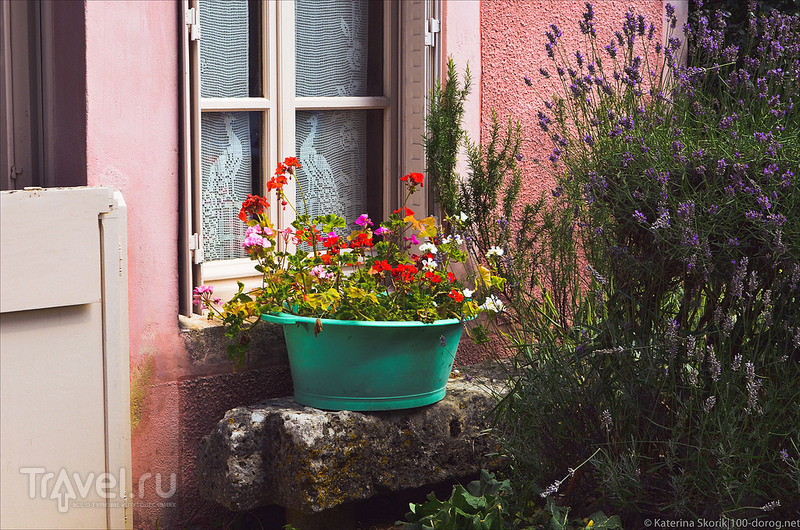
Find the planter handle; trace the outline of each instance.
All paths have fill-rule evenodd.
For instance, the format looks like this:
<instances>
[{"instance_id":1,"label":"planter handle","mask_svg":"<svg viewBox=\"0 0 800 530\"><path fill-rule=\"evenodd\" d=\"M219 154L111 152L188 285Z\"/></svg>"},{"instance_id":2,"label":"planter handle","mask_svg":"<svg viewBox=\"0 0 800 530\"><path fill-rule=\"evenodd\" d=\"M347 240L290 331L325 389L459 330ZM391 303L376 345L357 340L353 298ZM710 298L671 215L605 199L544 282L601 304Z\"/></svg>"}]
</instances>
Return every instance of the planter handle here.
<instances>
[{"instance_id":1,"label":"planter handle","mask_svg":"<svg viewBox=\"0 0 800 530\"><path fill-rule=\"evenodd\" d=\"M293 324L297 324L298 322L294 315L287 314L283 313L279 314L270 314L266 313L262 315L262 319L269 322L279 324L289 325Z\"/></svg>"}]
</instances>

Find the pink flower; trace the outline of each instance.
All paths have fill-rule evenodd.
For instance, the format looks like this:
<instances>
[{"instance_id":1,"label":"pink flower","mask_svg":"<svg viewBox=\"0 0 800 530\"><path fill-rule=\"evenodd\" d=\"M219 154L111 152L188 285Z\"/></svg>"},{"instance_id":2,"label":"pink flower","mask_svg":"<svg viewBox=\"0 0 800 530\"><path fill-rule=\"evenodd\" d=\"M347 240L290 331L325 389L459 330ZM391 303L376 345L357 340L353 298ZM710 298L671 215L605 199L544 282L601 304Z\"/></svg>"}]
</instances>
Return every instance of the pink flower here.
<instances>
[{"instance_id":1,"label":"pink flower","mask_svg":"<svg viewBox=\"0 0 800 530\"><path fill-rule=\"evenodd\" d=\"M355 222L358 225L364 227L369 226L373 226L373 223L366 213L362 214L361 214Z\"/></svg>"},{"instance_id":2,"label":"pink flower","mask_svg":"<svg viewBox=\"0 0 800 530\"><path fill-rule=\"evenodd\" d=\"M202 285L194 288L193 293L193 304L199 306L204 305L204 301L212 300L214 304L221 304L221 298L210 298L213 293L213 286L209 285L208 286Z\"/></svg>"},{"instance_id":3,"label":"pink flower","mask_svg":"<svg viewBox=\"0 0 800 530\"><path fill-rule=\"evenodd\" d=\"M258 224L247 229L245 239L242 245L245 249L249 250L253 247L271 248L272 242L263 235L273 235L272 230L266 227L262 227Z\"/></svg>"},{"instance_id":4,"label":"pink flower","mask_svg":"<svg viewBox=\"0 0 800 530\"><path fill-rule=\"evenodd\" d=\"M405 241L410 242L410 244L414 245L418 245L420 243L419 242L415 235L411 235L411 237L404 237Z\"/></svg>"},{"instance_id":5,"label":"pink flower","mask_svg":"<svg viewBox=\"0 0 800 530\"><path fill-rule=\"evenodd\" d=\"M393 232L387 228L382 226L378 228L374 231L375 236L376 235L390 234Z\"/></svg>"},{"instance_id":6,"label":"pink flower","mask_svg":"<svg viewBox=\"0 0 800 530\"><path fill-rule=\"evenodd\" d=\"M310 274L321 279L331 279L335 277L335 275L326 271L325 267L322 265L317 265L311 269Z\"/></svg>"}]
</instances>

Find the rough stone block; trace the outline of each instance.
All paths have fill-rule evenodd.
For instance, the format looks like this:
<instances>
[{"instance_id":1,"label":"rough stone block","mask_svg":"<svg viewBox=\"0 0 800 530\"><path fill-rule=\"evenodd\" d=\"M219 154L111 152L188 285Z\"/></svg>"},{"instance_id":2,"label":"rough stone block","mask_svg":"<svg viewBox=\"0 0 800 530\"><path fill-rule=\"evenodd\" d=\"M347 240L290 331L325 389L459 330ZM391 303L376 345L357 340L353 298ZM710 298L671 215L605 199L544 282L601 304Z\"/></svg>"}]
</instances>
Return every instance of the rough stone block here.
<instances>
[{"instance_id":1,"label":"rough stone block","mask_svg":"<svg viewBox=\"0 0 800 530\"><path fill-rule=\"evenodd\" d=\"M232 364L227 355L227 347L230 341L224 334L224 328L218 320L211 320L199 316L189 317L179 316L179 322L190 365L189 369L196 375L209 375L213 373L230 373ZM245 358L244 370L269 366L288 366L288 356L281 326L258 321L247 334L250 346Z\"/></svg>"},{"instance_id":2,"label":"rough stone block","mask_svg":"<svg viewBox=\"0 0 800 530\"><path fill-rule=\"evenodd\" d=\"M235 408L227 412L212 433L201 441L197 467L201 495L236 511L274 504L299 512L313 514L353 501L363 500L376 495L434 484L473 475L483 468L496 468L497 461L491 456L498 449L487 431L498 385L490 375L477 375L480 370L471 367L464 370L476 376L450 379L446 397L436 404L407 410L360 413L347 411L327 412L298 404L290 398L271 399L252 406Z\"/></svg>"}]
</instances>

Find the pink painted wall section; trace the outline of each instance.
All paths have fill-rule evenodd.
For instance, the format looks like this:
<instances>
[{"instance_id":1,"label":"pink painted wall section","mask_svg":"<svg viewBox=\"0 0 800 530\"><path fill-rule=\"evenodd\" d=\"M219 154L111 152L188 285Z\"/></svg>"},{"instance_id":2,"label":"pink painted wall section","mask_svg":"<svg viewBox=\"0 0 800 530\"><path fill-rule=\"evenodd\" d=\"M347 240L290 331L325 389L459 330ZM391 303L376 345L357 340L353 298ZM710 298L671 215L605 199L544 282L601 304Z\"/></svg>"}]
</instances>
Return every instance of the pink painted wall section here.
<instances>
[{"instance_id":1,"label":"pink painted wall section","mask_svg":"<svg viewBox=\"0 0 800 530\"><path fill-rule=\"evenodd\" d=\"M482 134L486 136L491 119L491 112L494 108L502 125L507 123L509 117L522 123L524 140L522 148L525 157L520 166L523 171L524 184L521 201L532 201L553 188L553 173L547 158L552 150L551 141L537 124L536 111L544 108L539 97L550 98L556 85L547 83L538 72L539 67L546 67L553 73L552 60L548 58L544 45L547 41L545 35L551 23L556 23L563 33L558 45L571 55L578 49L584 51L583 38L578 25L585 10L585 2L574 0L492 0L481 2L481 60ZM644 0L631 1L600 0L593 2L598 40L603 46L609 43L615 30L619 30L626 11L632 6L637 15L641 13L656 24L656 36L662 35L662 1ZM534 80L534 87L525 86L524 75ZM544 162L534 163L536 158Z\"/></svg>"},{"instance_id":2,"label":"pink painted wall section","mask_svg":"<svg viewBox=\"0 0 800 530\"><path fill-rule=\"evenodd\" d=\"M129 1L125 2L92 0L86 3L87 101L87 175L89 185L113 185L122 191L128 206L130 332L131 360L135 364L144 357L158 352L155 367L158 380L174 379L183 347L179 339L177 321L178 307L177 258L178 216L178 43L177 39L179 3L171 0Z\"/></svg>"},{"instance_id":3,"label":"pink painted wall section","mask_svg":"<svg viewBox=\"0 0 800 530\"><path fill-rule=\"evenodd\" d=\"M157 519L163 528L180 526L179 505L184 494L180 483L176 484L177 492L167 498L157 492L169 494L174 480L181 481L180 402L176 380L181 377L186 354L178 329L178 279L177 260L179 168L178 91L178 10L181 4L173 0L121 1L91 0L85 3L86 15L87 180L89 185L110 185L121 190L127 204L128 220L129 307L130 358L133 376L132 389L144 389L144 400L139 405L143 415L133 434L132 503L136 528L153 528ZM138 382L135 374L152 358L153 376Z\"/></svg>"},{"instance_id":4,"label":"pink painted wall section","mask_svg":"<svg viewBox=\"0 0 800 530\"><path fill-rule=\"evenodd\" d=\"M480 17L481 3L473 0L446 0L443 4L443 27L442 31L443 49L443 69L446 68L447 59L452 58L457 68L459 79L463 82L465 69L469 66L472 82L471 92L465 104L465 109L462 126L471 140L476 142L480 137L481 111L481 21ZM458 168L459 174L466 175L466 156L462 155Z\"/></svg>"}]
</instances>

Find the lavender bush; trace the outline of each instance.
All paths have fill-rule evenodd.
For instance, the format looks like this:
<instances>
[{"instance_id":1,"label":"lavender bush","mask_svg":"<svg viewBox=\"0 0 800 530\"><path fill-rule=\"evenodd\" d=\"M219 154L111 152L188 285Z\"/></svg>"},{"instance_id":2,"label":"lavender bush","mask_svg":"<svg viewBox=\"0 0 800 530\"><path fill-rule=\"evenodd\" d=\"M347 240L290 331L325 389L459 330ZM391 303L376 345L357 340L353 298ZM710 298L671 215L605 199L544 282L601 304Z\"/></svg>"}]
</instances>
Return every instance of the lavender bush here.
<instances>
[{"instance_id":1,"label":"lavender bush","mask_svg":"<svg viewBox=\"0 0 800 530\"><path fill-rule=\"evenodd\" d=\"M693 17L685 29L689 59L683 64L673 9L667 6L668 41L662 44L652 22L630 10L611 42L599 42L592 5L588 3L579 27L585 38L582 50L566 49L559 26L547 31L545 47L553 62L537 74L561 82L561 93L544 97L538 120L553 142L550 160L558 178L550 200L516 209L513 219L494 220L489 213L471 220L471 231L506 235L503 259L509 320L497 331L514 354L519 371L501 408L506 446L518 482L529 483L544 496L561 493L549 483L601 447L593 472L571 479L569 490L606 500L605 510L623 514L631 525L646 514L674 517L736 518L795 513L800 497L800 223L800 19L773 12L751 20L747 42L741 48L726 38L724 15ZM468 183L461 195L475 193Z\"/></svg>"}]
</instances>

